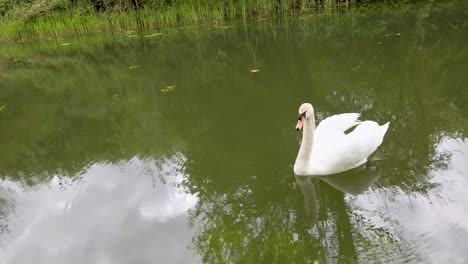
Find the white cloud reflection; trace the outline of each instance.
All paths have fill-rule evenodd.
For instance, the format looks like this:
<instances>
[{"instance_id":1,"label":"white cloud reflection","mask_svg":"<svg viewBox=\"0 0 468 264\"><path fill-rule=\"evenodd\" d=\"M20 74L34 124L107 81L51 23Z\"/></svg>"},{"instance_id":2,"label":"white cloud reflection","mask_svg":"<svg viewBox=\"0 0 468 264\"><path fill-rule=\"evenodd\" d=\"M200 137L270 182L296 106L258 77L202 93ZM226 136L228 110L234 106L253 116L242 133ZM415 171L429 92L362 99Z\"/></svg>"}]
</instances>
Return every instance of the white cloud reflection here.
<instances>
[{"instance_id":1,"label":"white cloud reflection","mask_svg":"<svg viewBox=\"0 0 468 264\"><path fill-rule=\"evenodd\" d=\"M356 214L362 216L369 221L374 228L383 228L397 238L401 238L411 245L417 259L432 263L466 263L468 254L468 145L468 139L463 140L459 139L444 138L437 146L437 153L452 153L450 164L447 169L433 170L431 174L431 182L436 183L438 187L429 190L427 194L415 193L408 195L398 190L374 190L355 197L347 195L347 199Z\"/></svg>"},{"instance_id":2,"label":"white cloud reflection","mask_svg":"<svg viewBox=\"0 0 468 264\"><path fill-rule=\"evenodd\" d=\"M7 217L8 231L2 235L0 242L0 263L113 263L192 263L201 261L187 247L191 242L193 233L187 226L187 211L196 205L199 198L185 191L181 184L185 177L183 166L185 159L183 155L179 154L161 161L136 159L116 164L93 164L81 175L79 180L71 181L64 177L57 176L51 182L33 187L23 187L9 180L0 181L0 194L13 204Z\"/></svg>"}]
</instances>

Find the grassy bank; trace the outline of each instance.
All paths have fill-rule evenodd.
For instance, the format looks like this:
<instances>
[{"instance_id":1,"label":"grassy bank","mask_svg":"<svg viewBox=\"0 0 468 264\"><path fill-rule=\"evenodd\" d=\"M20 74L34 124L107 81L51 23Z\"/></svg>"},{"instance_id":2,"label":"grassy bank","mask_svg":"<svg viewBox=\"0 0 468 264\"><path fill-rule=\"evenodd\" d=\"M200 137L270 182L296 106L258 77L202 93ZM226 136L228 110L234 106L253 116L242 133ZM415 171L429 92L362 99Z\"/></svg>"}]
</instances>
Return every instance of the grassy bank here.
<instances>
[{"instance_id":1,"label":"grassy bank","mask_svg":"<svg viewBox=\"0 0 468 264\"><path fill-rule=\"evenodd\" d=\"M273 16L287 16L324 9L329 9L342 5L348 5L355 0L235 0L229 1L211 0L181 0L177 1L165 0L39 0L0 0L0 39L19 40L41 38L56 38L65 36L104 32L115 32L140 31L152 29L161 29L170 27L203 25L208 24L221 26L233 20L244 19L261 19Z\"/></svg>"}]
</instances>

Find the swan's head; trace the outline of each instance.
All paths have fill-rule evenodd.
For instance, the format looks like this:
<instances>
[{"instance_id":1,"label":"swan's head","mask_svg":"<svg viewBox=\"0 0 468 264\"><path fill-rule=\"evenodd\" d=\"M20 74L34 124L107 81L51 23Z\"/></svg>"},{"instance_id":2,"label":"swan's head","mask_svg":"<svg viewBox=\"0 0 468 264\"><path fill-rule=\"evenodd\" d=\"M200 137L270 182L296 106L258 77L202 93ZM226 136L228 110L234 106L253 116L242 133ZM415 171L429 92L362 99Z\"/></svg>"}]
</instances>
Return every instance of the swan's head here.
<instances>
[{"instance_id":1,"label":"swan's head","mask_svg":"<svg viewBox=\"0 0 468 264\"><path fill-rule=\"evenodd\" d=\"M303 103L299 108L298 122L296 126L296 130L298 130L302 129L305 118L306 119L314 116L314 110L311 104L309 103Z\"/></svg>"}]
</instances>

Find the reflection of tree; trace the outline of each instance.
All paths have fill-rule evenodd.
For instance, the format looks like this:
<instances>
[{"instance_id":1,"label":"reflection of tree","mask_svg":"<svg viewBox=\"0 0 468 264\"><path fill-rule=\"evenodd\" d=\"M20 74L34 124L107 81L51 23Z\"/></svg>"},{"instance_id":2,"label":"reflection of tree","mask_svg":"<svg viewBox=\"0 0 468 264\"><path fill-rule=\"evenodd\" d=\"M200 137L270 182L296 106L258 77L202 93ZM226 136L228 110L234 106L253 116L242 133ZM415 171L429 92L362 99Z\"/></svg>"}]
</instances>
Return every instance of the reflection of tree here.
<instances>
[{"instance_id":1,"label":"reflection of tree","mask_svg":"<svg viewBox=\"0 0 468 264\"><path fill-rule=\"evenodd\" d=\"M406 242L392 237L396 234L388 233L381 229L373 229L371 224L354 216L344 200L344 194L321 181L329 181L345 190L357 190L361 192L379 177L379 173L361 169L319 180L308 177L296 177L296 185L300 190L285 189L280 192L265 195L284 198L261 206L255 201L262 200L261 196L248 188L257 185L253 182L233 192L220 194L205 194L191 215L191 221L198 221L200 227L193 240L196 249L206 262L221 263L230 261L236 263L252 263L256 261L274 263L292 262L305 263L314 263L315 259L322 263L353 263L360 259L382 259L382 251L386 254L385 259L397 258L401 254L409 254L408 249L398 247ZM380 251L376 253L373 247L378 247ZM351 176L356 181L349 181Z\"/></svg>"}]
</instances>

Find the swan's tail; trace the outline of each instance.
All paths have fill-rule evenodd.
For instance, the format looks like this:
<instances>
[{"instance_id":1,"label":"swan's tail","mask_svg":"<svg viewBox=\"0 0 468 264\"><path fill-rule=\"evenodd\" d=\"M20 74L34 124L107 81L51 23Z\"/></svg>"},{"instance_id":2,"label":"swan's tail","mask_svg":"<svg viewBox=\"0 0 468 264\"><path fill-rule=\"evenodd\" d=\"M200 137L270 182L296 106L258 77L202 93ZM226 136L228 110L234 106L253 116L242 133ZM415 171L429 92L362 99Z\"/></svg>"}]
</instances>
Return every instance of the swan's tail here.
<instances>
[{"instance_id":1,"label":"swan's tail","mask_svg":"<svg viewBox=\"0 0 468 264\"><path fill-rule=\"evenodd\" d=\"M377 135L374 137L376 141L375 144L375 148L382 144L384 137L389 127L390 122L388 122L383 125L377 127L379 128L376 128L376 132L378 132L374 135Z\"/></svg>"},{"instance_id":2,"label":"swan's tail","mask_svg":"<svg viewBox=\"0 0 468 264\"><path fill-rule=\"evenodd\" d=\"M384 125L380 126L382 133L382 138L384 137L389 127L390 122L385 123Z\"/></svg>"}]
</instances>

